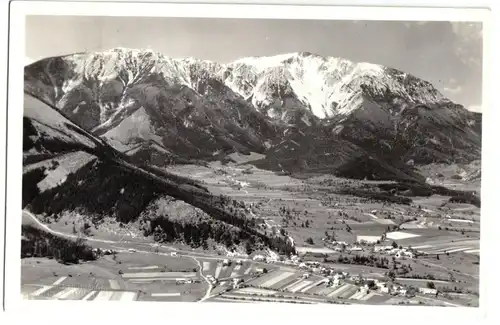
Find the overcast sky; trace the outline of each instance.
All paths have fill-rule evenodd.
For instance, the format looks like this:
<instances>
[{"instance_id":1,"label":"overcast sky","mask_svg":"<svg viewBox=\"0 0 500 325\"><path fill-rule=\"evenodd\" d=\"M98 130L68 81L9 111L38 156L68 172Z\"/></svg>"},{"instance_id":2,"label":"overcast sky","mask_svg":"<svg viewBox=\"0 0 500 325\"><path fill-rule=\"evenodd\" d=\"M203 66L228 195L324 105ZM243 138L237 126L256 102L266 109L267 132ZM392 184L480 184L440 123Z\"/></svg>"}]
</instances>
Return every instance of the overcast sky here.
<instances>
[{"instance_id":1,"label":"overcast sky","mask_svg":"<svg viewBox=\"0 0 500 325\"><path fill-rule=\"evenodd\" d=\"M59 16L27 16L26 21L26 59L31 61L46 57L85 51L100 51L116 47L149 48L175 58L192 57L226 63L242 57L269 55L302 51L316 53L321 55L342 57L358 62L369 62L396 68L415 75L432 83L446 96L454 101L474 110L480 110L482 90L482 23L418 22L350 21L221 19L175 18L109 17Z\"/></svg>"}]
</instances>

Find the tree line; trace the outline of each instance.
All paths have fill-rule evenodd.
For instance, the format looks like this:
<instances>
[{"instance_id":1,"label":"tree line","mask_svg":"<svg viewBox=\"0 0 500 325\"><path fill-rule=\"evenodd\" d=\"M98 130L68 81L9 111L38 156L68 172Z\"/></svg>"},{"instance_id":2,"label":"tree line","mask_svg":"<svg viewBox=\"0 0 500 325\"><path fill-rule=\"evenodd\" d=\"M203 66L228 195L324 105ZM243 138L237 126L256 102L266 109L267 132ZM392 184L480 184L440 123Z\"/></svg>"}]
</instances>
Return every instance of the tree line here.
<instances>
[{"instance_id":1,"label":"tree line","mask_svg":"<svg viewBox=\"0 0 500 325\"><path fill-rule=\"evenodd\" d=\"M93 222L98 222L101 217L105 215L112 216L120 222L127 223L137 220L150 203L161 196L166 194L183 201L202 210L219 223L213 223L213 229L202 224L179 224L173 221L162 221L158 219L153 230L159 225L166 235L160 240L167 240L183 238L186 242L195 245L202 245L206 238L213 238L218 242L230 244L237 244L250 238L254 238L254 242L245 245L249 247L260 240L263 244L276 251L283 254L290 254L296 251L285 237L265 234L256 229L256 218L247 216L247 208L244 202L234 200L225 196L215 196L205 192L194 183L188 185L195 186L196 190L173 182L171 185L162 184L152 178L148 178L139 173L115 166L107 162L93 161L84 166L74 173L67 175L66 181L58 186L40 193L36 184L45 177L43 169L23 174L23 207L30 203L30 209L36 214L44 214L56 216L65 211L79 211L93 217ZM238 231L232 230L230 226L238 227ZM228 224L223 228L222 223Z\"/></svg>"},{"instance_id":2,"label":"tree line","mask_svg":"<svg viewBox=\"0 0 500 325\"><path fill-rule=\"evenodd\" d=\"M32 256L35 257L52 257L61 262L74 264L79 263L80 260L95 260L95 257L90 246L86 245L83 239L73 240L53 235L30 225L22 225L21 258Z\"/></svg>"}]
</instances>

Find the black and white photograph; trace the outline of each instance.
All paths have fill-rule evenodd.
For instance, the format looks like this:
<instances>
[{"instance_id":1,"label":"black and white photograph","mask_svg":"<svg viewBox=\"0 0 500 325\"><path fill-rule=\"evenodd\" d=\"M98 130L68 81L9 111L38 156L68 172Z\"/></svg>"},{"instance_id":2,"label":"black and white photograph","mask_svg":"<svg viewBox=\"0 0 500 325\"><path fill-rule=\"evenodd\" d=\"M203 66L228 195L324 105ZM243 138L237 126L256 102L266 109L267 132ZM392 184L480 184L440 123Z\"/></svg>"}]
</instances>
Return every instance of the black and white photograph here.
<instances>
[{"instance_id":1,"label":"black and white photograph","mask_svg":"<svg viewBox=\"0 0 500 325\"><path fill-rule=\"evenodd\" d=\"M24 23L24 62L22 122L22 198L20 250L20 294L22 300L139 301L158 302L249 303L462 307L477 308L480 304L481 211L483 83L483 21L475 20L377 19L238 18L27 14Z\"/></svg>"}]
</instances>

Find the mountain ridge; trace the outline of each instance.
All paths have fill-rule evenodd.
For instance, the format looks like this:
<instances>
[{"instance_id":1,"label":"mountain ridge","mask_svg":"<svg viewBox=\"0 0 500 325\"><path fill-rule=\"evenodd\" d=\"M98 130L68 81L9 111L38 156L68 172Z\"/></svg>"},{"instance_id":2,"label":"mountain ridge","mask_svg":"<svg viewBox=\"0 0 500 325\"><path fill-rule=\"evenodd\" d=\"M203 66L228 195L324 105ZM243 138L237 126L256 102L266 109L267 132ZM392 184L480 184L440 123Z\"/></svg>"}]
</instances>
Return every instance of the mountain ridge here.
<instances>
[{"instance_id":1,"label":"mountain ridge","mask_svg":"<svg viewBox=\"0 0 500 325\"><path fill-rule=\"evenodd\" d=\"M292 67L297 70L296 65L307 59L309 64L320 72L327 71L329 79L327 85L351 71L355 76L364 76L379 75L386 71L402 81L412 82L416 80L429 89L431 99L441 100L446 102L451 101L446 98L428 82L412 75L396 69L366 62L355 62L342 58L330 56L326 57L306 52L294 52L269 56L251 57L241 58L228 63L222 64L213 61L194 58L172 58L155 51L147 49L130 49L117 47L106 51L96 52L82 52L49 58L38 61L57 59L80 58L90 56L94 61L99 58L109 60L113 59L118 62L122 60L130 66L127 67L132 69L131 65L137 64L138 60L148 60L152 63L156 63L165 68L165 72L173 72L172 69L180 69L179 64L187 64L189 69L195 66L201 67L206 72L214 74L220 79L228 79L227 74L235 70L241 70L245 65L256 74L261 74L267 69L281 67ZM193 82L189 77L189 71L176 71L181 75L177 76L180 81L194 89ZM304 71L294 71L295 77ZM101 66L105 73L106 67ZM115 61L114 68L118 67ZM143 72L147 67L142 67ZM86 68L92 68L91 64ZM95 61L93 68L96 68ZM252 71L245 71L251 74Z\"/></svg>"},{"instance_id":2,"label":"mountain ridge","mask_svg":"<svg viewBox=\"0 0 500 325\"><path fill-rule=\"evenodd\" d=\"M375 155L392 163L399 159L420 164L435 162L467 161L476 159L480 152L481 118L449 100L428 82L398 70L368 63L356 63L342 58L324 57L306 52L297 52L267 57L242 58L227 64L191 58L173 59L152 50L135 50L116 48L108 51L76 54L50 58L33 63L25 68L25 89L35 95L45 98L68 115L78 125L106 139L122 152L130 152L141 143L154 141L158 146L150 146L150 162L168 153L177 158L212 159L226 152L268 152L273 145L279 145L286 131L296 127L311 138L326 133L331 134L319 148L307 141L317 157L324 155L324 147L329 145L352 152L352 144L367 157ZM341 146L339 140L352 143Z\"/></svg>"},{"instance_id":3,"label":"mountain ridge","mask_svg":"<svg viewBox=\"0 0 500 325\"><path fill-rule=\"evenodd\" d=\"M32 140L24 143L23 152L39 155L34 161L23 160L23 207L36 214L57 219L66 214L84 215L96 228L106 219L111 218L114 222L135 223L145 236L151 236L153 232L163 236L167 241L182 240L194 247L206 245L209 239L219 243L223 243L229 248L239 247L247 243L257 244L256 247L268 247L284 253L289 253L295 251L283 236L272 237L259 231L255 225L255 218L248 217L246 209L240 209L239 203L226 197L213 195L204 187L196 181L142 164L135 164L101 140L75 125L55 108L25 93L24 126L24 139ZM160 207L165 212L157 214L150 211ZM156 225L162 225L164 230L156 231ZM172 201L175 206L172 212L169 208ZM46 150L51 148L57 150L43 151L41 156L38 151ZM60 132L51 132L56 128L61 128ZM161 204L162 200L168 200L167 204ZM182 210L180 215L178 209L180 203Z\"/></svg>"}]
</instances>

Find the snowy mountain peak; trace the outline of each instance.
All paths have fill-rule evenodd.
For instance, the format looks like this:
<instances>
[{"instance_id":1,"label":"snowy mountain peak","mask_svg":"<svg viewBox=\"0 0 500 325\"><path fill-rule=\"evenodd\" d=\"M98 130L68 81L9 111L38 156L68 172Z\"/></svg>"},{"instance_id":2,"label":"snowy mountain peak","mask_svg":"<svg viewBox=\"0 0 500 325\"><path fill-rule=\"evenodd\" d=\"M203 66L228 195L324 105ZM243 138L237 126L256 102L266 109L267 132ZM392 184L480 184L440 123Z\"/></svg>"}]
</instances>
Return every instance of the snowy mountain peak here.
<instances>
[{"instance_id":1,"label":"snowy mountain peak","mask_svg":"<svg viewBox=\"0 0 500 325\"><path fill-rule=\"evenodd\" d=\"M118 80L126 85L155 82L159 78L172 85L181 84L197 90L208 82L220 82L245 100L250 100L261 111L269 111L270 105L282 112L287 110L286 103L293 103L293 108L300 106L306 108L318 118L331 118L337 115L347 115L365 106L366 100L383 101L392 106L403 106L417 104L430 104L449 101L429 83L398 70L366 62L356 63L343 58L325 57L310 52L296 52L267 56L242 58L227 64L193 58L173 59L150 49L130 49L119 47L105 51L93 53L81 53L61 58L81 77L87 79L95 78L107 83ZM66 83L66 88L72 88L72 83ZM401 109L391 109L391 115ZM289 100L283 100L284 93Z\"/></svg>"},{"instance_id":2,"label":"snowy mountain peak","mask_svg":"<svg viewBox=\"0 0 500 325\"><path fill-rule=\"evenodd\" d=\"M263 91L268 92L270 88L291 88L295 97L301 101L304 107L308 107L313 114L320 118L329 118L339 114L348 114L363 106L364 98L379 100L388 94L401 103L419 103L426 104L447 101L431 84L403 72L375 64L363 62L357 63L342 58L332 57L323 57L316 54L305 52L296 52L264 57L252 57L240 59L227 65L227 71L224 77L225 83L234 91L246 98L264 98L269 95L258 93ZM275 105L273 100L266 100L259 103L267 102ZM269 85L265 88L261 87L263 82ZM269 80L275 80L275 85Z\"/></svg>"},{"instance_id":3,"label":"snowy mountain peak","mask_svg":"<svg viewBox=\"0 0 500 325\"><path fill-rule=\"evenodd\" d=\"M292 147L317 148L318 159L324 156L325 148L337 148L341 153L345 141L349 141L346 158L359 151L353 145L369 150L391 150L383 154L400 156L404 154L415 161L444 161L474 158L479 148L480 120L458 105L451 103L429 83L405 72L375 64L353 62L342 58L322 56L305 52L288 53L273 56L243 58L227 64L193 58L174 59L152 50L116 48L101 52L76 54L45 59L25 66L25 91L56 107L79 127L107 139L118 150L152 161L160 162L166 159L204 159L218 152L263 152L272 148L281 149L282 137L290 137ZM322 139L316 147L315 142L318 137ZM428 147L418 149L423 143ZM384 140L385 146L377 145Z\"/></svg>"}]
</instances>

